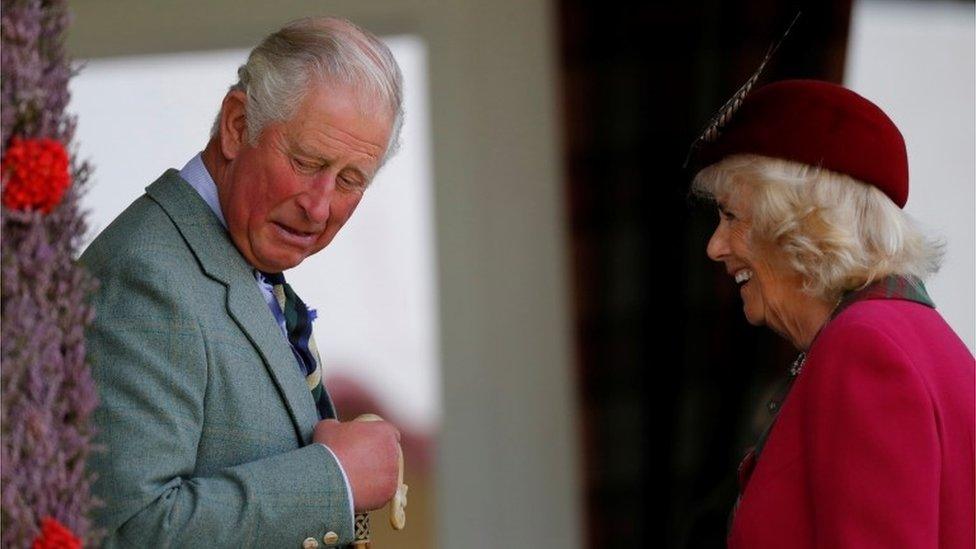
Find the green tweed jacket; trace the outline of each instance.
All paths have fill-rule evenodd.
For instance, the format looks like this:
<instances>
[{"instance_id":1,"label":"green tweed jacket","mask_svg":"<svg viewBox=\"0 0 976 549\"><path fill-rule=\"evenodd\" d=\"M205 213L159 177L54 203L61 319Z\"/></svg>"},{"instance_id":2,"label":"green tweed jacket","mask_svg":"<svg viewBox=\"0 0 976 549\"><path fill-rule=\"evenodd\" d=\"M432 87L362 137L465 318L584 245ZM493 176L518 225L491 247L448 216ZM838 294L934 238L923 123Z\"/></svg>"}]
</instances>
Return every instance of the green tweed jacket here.
<instances>
[{"instance_id":1,"label":"green tweed jacket","mask_svg":"<svg viewBox=\"0 0 976 549\"><path fill-rule=\"evenodd\" d=\"M98 475L93 490L105 503L94 519L107 532L105 547L301 547L306 537L321 541L328 532L336 532L342 545L352 542L353 528L348 496L339 466L325 447L310 442L318 418L314 402L287 343L256 284L253 272L205 201L173 170L168 170L100 234L79 259L101 283L92 300L96 316L88 337L89 358L101 401L94 418L104 450L91 458L89 468Z\"/></svg>"}]
</instances>

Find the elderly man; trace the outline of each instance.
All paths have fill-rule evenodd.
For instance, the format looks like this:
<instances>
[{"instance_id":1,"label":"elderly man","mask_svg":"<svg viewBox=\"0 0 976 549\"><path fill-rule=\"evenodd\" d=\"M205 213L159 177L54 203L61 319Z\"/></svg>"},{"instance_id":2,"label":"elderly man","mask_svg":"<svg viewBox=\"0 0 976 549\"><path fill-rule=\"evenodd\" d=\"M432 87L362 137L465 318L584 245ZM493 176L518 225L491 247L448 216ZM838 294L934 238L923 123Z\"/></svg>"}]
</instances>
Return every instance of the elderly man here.
<instances>
[{"instance_id":1,"label":"elderly man","mask_svg":"<svg viewBox=\"0 0 976 549\"><path fill-rule=\"evenodd\" d=\"M101 282L93 300L96 316L89 338L90 358L101 401L95 417L104 450L91 458L96 494L105 502L95 519L105 531L107 547L313 547L348 544L353 539L353 512L379 508L393 496L397 482L397 430L385 422L338 422L329 396L321 384L321 362L310 333L313 315L288 286L281 273L327 246L353 213L374 175L395 147L402 118L401 75L388 49L373 36L346 21L313 17L292 23L263 40L239 71L239 82L225 95L208 145L180 171L166 171L92 243L80 260Z\"/></svg>"}]
</instances>

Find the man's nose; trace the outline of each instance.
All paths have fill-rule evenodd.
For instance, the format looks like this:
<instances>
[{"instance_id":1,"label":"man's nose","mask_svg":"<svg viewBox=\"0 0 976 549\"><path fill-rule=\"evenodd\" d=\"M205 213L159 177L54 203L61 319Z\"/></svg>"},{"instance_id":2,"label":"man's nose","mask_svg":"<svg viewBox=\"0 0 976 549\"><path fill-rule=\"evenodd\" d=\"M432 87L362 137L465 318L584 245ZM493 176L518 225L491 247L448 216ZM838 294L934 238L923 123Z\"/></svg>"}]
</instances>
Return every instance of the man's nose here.
<instances>
[{"instance_id":1,"label":"man's nose","mask_svg":"<svg viewBox=\"0 0 976 549\"><path fill-rule=\"evenodd\" d=\"M715 261L722 261L724 257L728 254L728 243L721 224L719 224L713 233L707 245L706 252L709 258Z\"/></svg>"},{"instance_id":2,"label":"man's nose","mask_svg":"<svg viewBox=\"0 0 976 549\"><path fill-rule=\"evenodd\" d=\"M302 209L310 222L318 224L324 223L329 219L331 202L335 191L335 176L326 174L321 177L316 179L310 187L298 197L298 204Z\"/></svg>"}]
</instances>

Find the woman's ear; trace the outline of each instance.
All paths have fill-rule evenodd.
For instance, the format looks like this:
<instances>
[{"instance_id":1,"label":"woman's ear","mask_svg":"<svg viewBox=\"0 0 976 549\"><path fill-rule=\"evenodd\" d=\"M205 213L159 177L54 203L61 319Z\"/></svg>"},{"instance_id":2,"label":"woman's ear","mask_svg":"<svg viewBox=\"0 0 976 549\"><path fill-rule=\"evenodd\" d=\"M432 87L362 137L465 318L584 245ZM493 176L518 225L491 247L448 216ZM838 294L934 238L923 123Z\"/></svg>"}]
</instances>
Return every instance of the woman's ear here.
<instances>
[{"instance_id":1,"label":"woman's ear","mask_svg":"<svg viewBox=\"0 0 976 549\"><path fill-rule=\"evenodd\" d=\"M221 108L221 117L219 125L220 145L220 151L226 160L232 160L238 155L242 147L246 146L247 130L246 109L247 95L241 90L231 90L224 97Z\"/></svg>"}]
</instances>

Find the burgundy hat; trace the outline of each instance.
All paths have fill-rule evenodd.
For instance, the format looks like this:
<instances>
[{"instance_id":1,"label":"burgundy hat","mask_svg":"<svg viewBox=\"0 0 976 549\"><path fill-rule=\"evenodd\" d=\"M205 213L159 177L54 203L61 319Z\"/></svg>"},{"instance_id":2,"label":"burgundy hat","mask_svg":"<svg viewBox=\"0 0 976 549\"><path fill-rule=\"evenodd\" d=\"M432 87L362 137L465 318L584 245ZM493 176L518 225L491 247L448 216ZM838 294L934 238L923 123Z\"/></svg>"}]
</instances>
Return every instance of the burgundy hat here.
<instances>
[{"instance_id":1,"label":"burgundy hat","mask_svg":"<svg viewBox=\"0 0 976 549\"><path fill-rule=\"evenodd\" d=\"M880 108L854 92L835 84L812 80L788 80L769 84L747 94L736 111L718 118L728 120L725 126L709 129L698 152L695 163L700 169L735 154L754 154L790 160L844 174L879 188L896 204L903 209L908 197L908 163L904 139L894 123Z\"/></svg>"}]
</instances>

